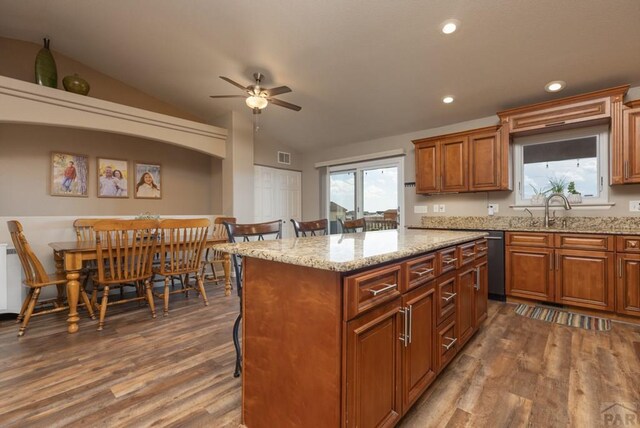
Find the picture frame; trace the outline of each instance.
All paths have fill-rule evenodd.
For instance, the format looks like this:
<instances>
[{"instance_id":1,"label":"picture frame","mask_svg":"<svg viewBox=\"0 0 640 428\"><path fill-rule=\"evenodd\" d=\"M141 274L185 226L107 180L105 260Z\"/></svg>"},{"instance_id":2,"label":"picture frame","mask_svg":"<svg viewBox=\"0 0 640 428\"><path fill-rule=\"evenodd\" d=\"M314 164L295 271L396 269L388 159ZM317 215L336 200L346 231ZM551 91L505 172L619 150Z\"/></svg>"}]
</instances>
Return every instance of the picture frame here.
<instances>
[{"instance_id":1,"label":"picture frame","mask_svg":"<svg viewBox=\"0 0 640 428\"><path fill-rule=\"evenodd\" d=\"M50 196L88 197L89 182L89 156L59 151L52 151L50 159Z\"/></svg>"},{"instance_id":2,"label":"picture frame","mask_svg":"<svg viewBox=\"0 0 640 428\"><path fill-rule=\"evenodd\" d=\"M100 198L129 198L129 190L128 179L129 181L128 161L119 159L97 157L97 196Z\"/></svg>"},{"instance_id":3,"label":"picture frame","mask_svg":"<svg viewBox=\"0 0 640 428\"><path fill-rule=\"evenodd\" d=\"M134 198L139 199L162 199L162 179L161 170L162 168L160 163L150 163L148 162L136 161L134 165L134 185L133 190Z\"/></svg>"}]
</instances>

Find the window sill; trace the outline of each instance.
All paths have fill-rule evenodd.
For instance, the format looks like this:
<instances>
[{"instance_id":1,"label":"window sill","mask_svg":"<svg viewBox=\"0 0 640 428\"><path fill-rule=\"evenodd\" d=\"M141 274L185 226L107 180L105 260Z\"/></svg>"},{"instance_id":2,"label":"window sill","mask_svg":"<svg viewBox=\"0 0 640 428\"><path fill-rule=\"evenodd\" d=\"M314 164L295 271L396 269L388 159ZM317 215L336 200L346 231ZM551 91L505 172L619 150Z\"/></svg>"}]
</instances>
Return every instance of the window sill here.
<instances>
[{"instance_id":1,"label":"window sill","mask_svg":"<svg viewBox=\"0 0 640 428\"><path fill-rule=\"evenodd\" d=\"M616 203L581 203L579 204L572 204L571 207L578 210L584 209L591 210L607 210L612 208ZM534 211L540 210L544 210L544 205L528 205L508 205L511 209L523 211L524 209L528 209ZM549 206L549 209L564 209L563 205L554 204Z\"/></svg>"}]
</instances>

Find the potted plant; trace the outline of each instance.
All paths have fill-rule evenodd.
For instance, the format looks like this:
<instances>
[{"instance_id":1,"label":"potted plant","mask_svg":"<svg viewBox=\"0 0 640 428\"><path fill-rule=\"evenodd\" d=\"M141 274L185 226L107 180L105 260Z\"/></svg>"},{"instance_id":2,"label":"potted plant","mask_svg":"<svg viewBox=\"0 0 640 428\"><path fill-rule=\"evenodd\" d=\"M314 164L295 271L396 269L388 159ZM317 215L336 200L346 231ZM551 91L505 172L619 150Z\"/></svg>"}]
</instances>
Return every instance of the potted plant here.
<instances>
[{"instance_id":1,"label":"potted plant","mask_svg":"<svg viewBox=\"0 0 640 428\"><path fill-rule=\"evenodd\" d=\"M559 178L551 177L553 178L549 178L549 183L550 187L549 191L552 193L564 194L564 193L566 186L566 178Z\"/></svg>"},{"instance_id":2,"label":"potted plant","mask_svg":"<svg viewBox=\"0 0 640 428\"><path fill-rule=\"evenodd\" d=\"M575 186L575 182L571 181L568 185L567 187L568 197L568 201L573 204L574 203L581 203L582 201L581 195L582 194L577 191Z\"/></svg>"},{"instance_id":3,"label":"potted plant","mask_svg":"<svg viewBox=\"0 0 640 428\"><path fill-rule=\"evenodd\" d=\"M546 190L541 187L537 189L534 185L530 184L530 187L534 190L534 194L531 198L531 204L534 205L544 205L545 195L549 190Z\"/></svg>"}]
</instances>

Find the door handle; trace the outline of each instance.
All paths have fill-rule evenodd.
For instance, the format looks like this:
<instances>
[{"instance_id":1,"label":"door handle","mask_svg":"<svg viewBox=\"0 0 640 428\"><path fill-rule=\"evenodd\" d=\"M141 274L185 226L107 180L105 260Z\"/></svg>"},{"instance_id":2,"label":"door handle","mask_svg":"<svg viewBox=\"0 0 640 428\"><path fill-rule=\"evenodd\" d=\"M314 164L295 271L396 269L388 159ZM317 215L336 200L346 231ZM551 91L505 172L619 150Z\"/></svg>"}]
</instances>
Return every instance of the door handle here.
<instances>
[{"instance_id":1,"label":"door handle","mask_svg":"<svg viewBox=\"0 0 640 428\"><path fill-rule=\"evenodd\" d=\"M622 258L618 258L618 274L619 278L622 278L623 276L623 262Z\"/></svg>"},{"instance_id":2,"label":"door handle","mask_svg":"<svg viewBox=\"0 0 640 428\"><path fill-rule=\"evenodd\" d=\"M480 290L480 267L477 267L476 270L476 282L474 286L475 290L478 291Z\"/></svg>"},{"instance_id":3,"label":"door handle","mask_svg":"<svg viewBox=\"0 0 640 428\"><path fill-rule=\"evenodd\" d=\"M484 239L491 240L500 240L504 239L500 237L495 237L488 236L484 237Z\"/></svg>"},{"instance_id":4,"label":"door handle","mask_svg":"<svg viewBox=\"0 0 640 428\"><path fill-rule=\"evenodd\" d=\"M404 307L399 309L399 313L403 314L403 331L399 338L399 340L403 342L404 346L407 347L409 343L408 330L408 312L409 312L407 308Z\"/></svg>"},{"instance_id":5,"label":"door handle","mask_svg":"<svg viewBox=\"0 0 640 428\"><path fill-rule=\"evenodd\" d=\"M629 162L630 161L626 160L624 162L624 179L628 179L629 177Z\"/></svg>"},{"instance_id":6,"label":"door handle","mask_svg":"<svg viewBox=\"0 0 640 428\"><path fill-rule=\"evenodd\" d=\"M411 344L412 340L412 313L413 315L412 309L412 305L409 305L408 308L408 343Z\"/></svg>"},{"instance_id":7,"label":"door handle","mask_svg":"<svg viewBox=\"0 0 640 428\"><path fill-rule=\"evenodd\" d=\"M556 260L555 266L556 270L559 270L560 265L560 261L559 254L557 253L555 254Z\"/></svg>"}]
</instances>

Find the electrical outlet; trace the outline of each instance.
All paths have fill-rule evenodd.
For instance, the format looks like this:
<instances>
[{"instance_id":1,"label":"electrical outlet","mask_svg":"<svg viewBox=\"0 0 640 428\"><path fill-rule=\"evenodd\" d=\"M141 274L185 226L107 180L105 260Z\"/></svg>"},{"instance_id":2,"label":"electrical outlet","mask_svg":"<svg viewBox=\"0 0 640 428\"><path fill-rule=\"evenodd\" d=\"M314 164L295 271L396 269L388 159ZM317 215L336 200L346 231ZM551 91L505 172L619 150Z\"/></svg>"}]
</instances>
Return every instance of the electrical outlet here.
<instances>
[{"instance_id":1,"label":"electrical outlet","mask_svg":"<svg viewBox=\"0 0 640 428\"><path fill-rule=\"evenodd\" d=\"M445 206L444 204L440 204L439 207L439 212L445 212Z\"/></svg>"},{"instance_id":2,"label":"electrical outlet","mask_svg":"<svg viewBox=\"0 0 640 428\"><path fill-rule=\"evenodd\" d=\"M436 213L440 211L439 208L440 206L438 204L434 204L433 207L433 212Z\"/></svg>"},{"instance_id":3,"label":"electrical outlet","mask_svg":"<svg viewBox=\"0 0 640 428\"><path fill-rule=\"evenodd\" d=\"M629 211L634 212L640 212L640 202L639 200L635 200L633 201L629 201Z\"/></svg>"},{"instance_id":4,"label":"electrical outlet","mask_svg":"<svg viewBox=\"0 0 640 428\"><path fill-rule=\"evenodd\" d=\"M414 213L417 214L423 214L428 213L428 206L426 205L415 205L414 208Z\"/></svg>"},{"instance_id":5,"label":"electrical outlet","mask_svg":"<svg viewBox=\"0 0 640 428\"><path fill-rule=\"evenodd\" d=\"M499 212L499 204L488 204L488 215L493 215Z\"/></svg>"}]
</instances>

